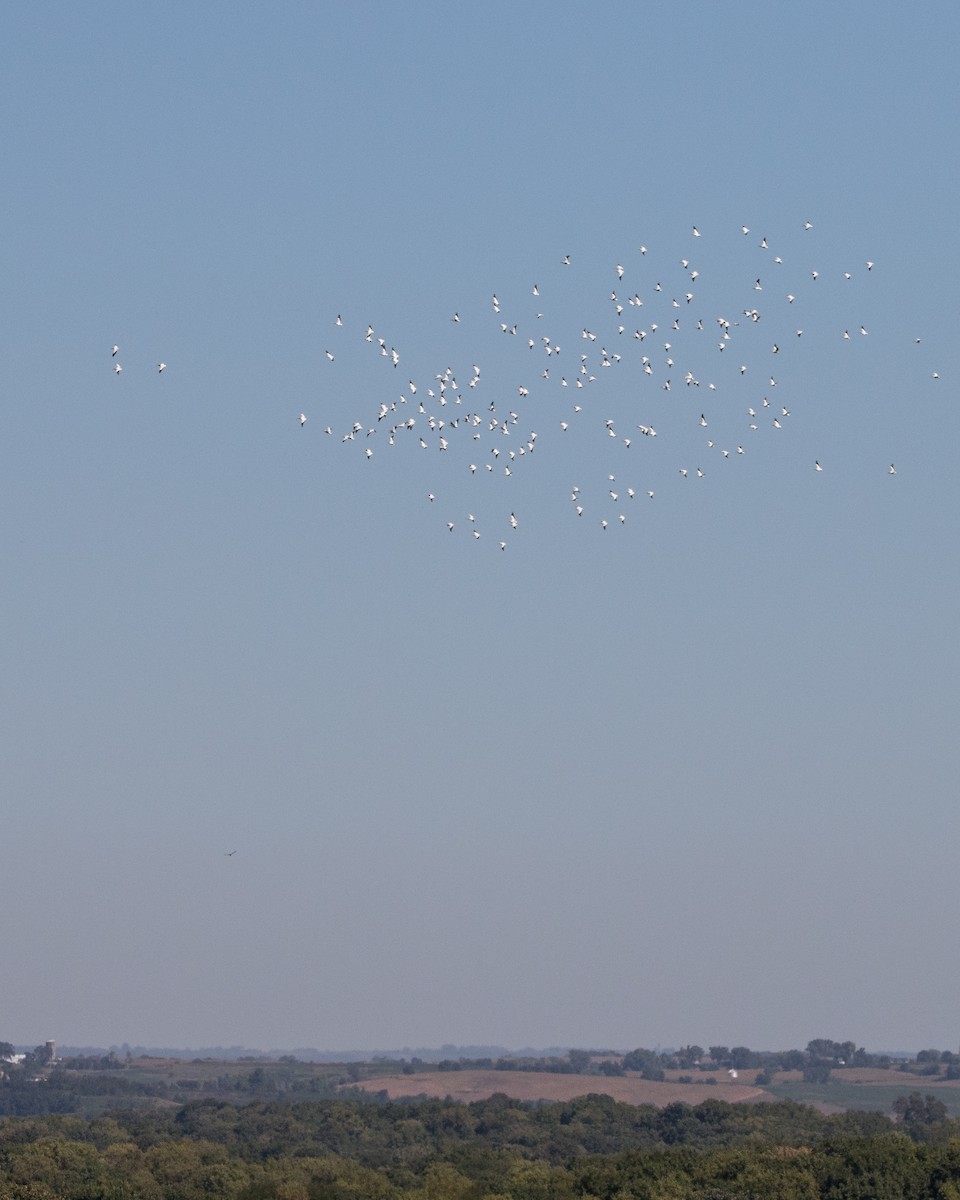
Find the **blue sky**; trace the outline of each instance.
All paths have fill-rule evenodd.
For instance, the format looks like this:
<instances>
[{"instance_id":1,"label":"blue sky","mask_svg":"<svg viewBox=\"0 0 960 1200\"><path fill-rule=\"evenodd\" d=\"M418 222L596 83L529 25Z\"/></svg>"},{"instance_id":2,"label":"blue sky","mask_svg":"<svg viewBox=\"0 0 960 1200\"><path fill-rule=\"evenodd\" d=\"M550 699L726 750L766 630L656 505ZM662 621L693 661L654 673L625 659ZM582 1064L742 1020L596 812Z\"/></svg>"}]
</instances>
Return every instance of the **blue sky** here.
<instances>
[{"instance_id":1,"label":"blue sky","mask_svg":"<svg viewBox=\"0 0 960 1200\"><path fill-rule=\"evenodd\" d=\"M878 1047L956 1046L957 673L957 171L956 6L714 4L551 4L7 5L0 58L6 149L0 500L4 818L2 1036L18 1042L365 1047L458 1043L618 1046L719 1042L785 1048L821 1035Z\"/></svg>"}]
</instances>

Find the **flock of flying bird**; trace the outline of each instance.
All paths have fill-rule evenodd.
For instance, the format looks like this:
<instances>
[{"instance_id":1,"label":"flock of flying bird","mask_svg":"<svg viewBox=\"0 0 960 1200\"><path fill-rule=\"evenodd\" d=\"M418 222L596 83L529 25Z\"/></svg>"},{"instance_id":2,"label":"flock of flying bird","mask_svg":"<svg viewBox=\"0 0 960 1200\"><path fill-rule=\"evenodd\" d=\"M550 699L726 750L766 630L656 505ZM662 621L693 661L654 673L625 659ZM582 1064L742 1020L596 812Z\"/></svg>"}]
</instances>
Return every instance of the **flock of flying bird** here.
<instances>
[{"instance_id":1,"label":"flock of flying bird","mask_svg":"<svg viewBox=\"0 0 960 1200\"><path fill-rule=\"evenodd\" d=\"M118 376L122 374L123 370L121 363L116 359L120 351L120 347L117 343L112 346L111 356L113 360L113 367L114 373ZM158 373L162 373L166 368L166 363L161 361L157 365Z\"/></svg>"},{"instance_id":2,"label":"flock of flying bird","mask_svg":"<svg viewBox=\"0 0 960 1200\"><path fill-rule=\"evenodd\" d=\"M351 345L364 344L390 367L391 395L352 415L340 428L325 424L324 435L370 460L382 449L401 447L447 456L423 496L441 514L442 528L481 540L480 506L493 496L499 507L492 534L501 551L521 525L519 496L509 494L511 476L529 470L538 452L593 437L593 452L575 453L571 469L602 476L588 494L574 477L565 488L572 515L594 520L601 531L624 526L631 517L635 500L653 501L663 480L702 480L718 465L754 452L766 433L787 430L791 417L790 388L807 321L823 337L822 312L815 304L829 274L851 286L851 304L876 264L871 260L829 272L815 265L789 266L772 238L756 237L745 224L739 232L752 256L736 284L738 300L722 311L705 311L704 280L710 274L699 227L693 226L689 249L666 267L653 268L646 244L628 266L626 259L611 266L605 312L580 328L575 349L545 329L550 296L563 288L562 279L544 290L534 282L525 301L508 306L495 292L490 299L491 332L498 330L522 365L510 386L503 383L502 362L495 364L496 384L490 389L477 362L461 373L447 366L395 390L400 351L367 323ZM826 334L842 342L862 342L870 332L858 317L846 323L826 317ZM333 339L323 356L332 365L346 347ZM337 314L332 339L351 334L349 323ZM469 323L457 312L449 318L460 336ZM779 390L779 366L787 363L787 387ZM113 345L114 372L120 376L119 346ZM818 474L826 469L817 457L808 466ZM328 401L328 411L343 406L342 396ZM573 261L565 254L558 264L563 274ZM500 483L498 490L483 489L484 478ZM802 222L802 238L811 236L812 222ZM310 416L302 410L298 425L305 430ZM897 470L892 461L884 468L891 477Z\"/></svg>"}]
</instances>

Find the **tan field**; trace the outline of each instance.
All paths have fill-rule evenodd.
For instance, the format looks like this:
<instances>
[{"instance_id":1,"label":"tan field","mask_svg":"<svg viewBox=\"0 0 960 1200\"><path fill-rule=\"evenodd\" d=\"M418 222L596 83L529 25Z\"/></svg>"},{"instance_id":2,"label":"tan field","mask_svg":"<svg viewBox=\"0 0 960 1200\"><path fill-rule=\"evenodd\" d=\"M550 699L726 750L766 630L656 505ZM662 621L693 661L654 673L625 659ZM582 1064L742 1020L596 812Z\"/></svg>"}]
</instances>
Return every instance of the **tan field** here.
<instances>
[{"instance_id":1,"label":"tan field","mask_svg":"<svg viewBox=\"0 0 960 1200\"><path fill-rule=\"evenodd\" d=\"M459 1071L427 1072L410 1075L390 1074L364 1080L355 1086L374 1092L385 1090L391 1099L424 1095L434 1098L450 1097L465 1102L478 1101L499 1092L515 1099L562 1101L589 1094L604 1094L622 1102L637 1105L646 1104L663 1107L678 1100L694 1105L711 1098L734 1102L769 1098L762 1089L740 1080L731 1081L725 1071L718 1072L715 1085L699 1082L688 1084L649 1081L633 1075L617 1077L480 1069L466 1069Z\"/></svg>"}]
</instances>

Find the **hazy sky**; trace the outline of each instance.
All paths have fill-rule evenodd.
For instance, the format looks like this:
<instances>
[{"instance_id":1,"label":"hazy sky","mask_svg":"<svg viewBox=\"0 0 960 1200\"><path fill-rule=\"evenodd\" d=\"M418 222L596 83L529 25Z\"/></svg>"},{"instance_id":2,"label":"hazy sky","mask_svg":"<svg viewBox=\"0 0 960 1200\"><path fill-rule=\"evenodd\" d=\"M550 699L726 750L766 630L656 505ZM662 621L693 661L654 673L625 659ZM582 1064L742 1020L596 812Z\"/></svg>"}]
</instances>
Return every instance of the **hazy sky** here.
<instances>
[{"instance_id":1,"label":"hazy sky","mask_svg":"<svg viewBox=\"0 0 960 1200\"><path fill-rule=\"evenodd\" d=\"M744 1044L783 1048L823 1036L879 1047L956 1046L958 738L958 185L955 3L407 3L7 3L0 21L0 83L5 139L0 456L2 815L0 1037L19 1042L285 1046Z\"/></svg>"}]
</instances>

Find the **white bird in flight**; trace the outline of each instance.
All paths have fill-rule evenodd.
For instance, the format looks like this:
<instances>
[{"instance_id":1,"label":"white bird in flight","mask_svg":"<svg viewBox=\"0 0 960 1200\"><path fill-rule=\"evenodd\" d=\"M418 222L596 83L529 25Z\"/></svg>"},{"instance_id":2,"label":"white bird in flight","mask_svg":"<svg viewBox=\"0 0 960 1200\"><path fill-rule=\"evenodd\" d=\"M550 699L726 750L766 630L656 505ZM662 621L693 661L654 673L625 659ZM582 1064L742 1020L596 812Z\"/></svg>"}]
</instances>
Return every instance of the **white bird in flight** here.
<instances>
[{"instance_id":1,"label":"white bird in flight","mask_svg":"<svg viewBox=\"0 0 960 1200\"><path fill-rule=\"evenodd\" d=\"M388 426L395 422L389 429L389 443L391 447L400 443L403 430L411 428L415 423L412 417L409 421L399 421L390 413L397 413L399 405L409 404L411 411L415 403L429 428L413 430L422 448L449 450L452 458L456 453L461 435L454 432L461 423L468 429L473 440L481 440L484 435L481 431L484 424L488 425L487 434L493 434L499 443L501 436L509 438L502 451L495 446L488 446L485 450L478 447L468 452L468 469L471 474L479 476L479 455L484 457L485 472L481 479L494 474L498 457L504 457L503 475L508 478L514 473L520 462L520 458L532 452L535 435L531 435L529 441L520 436L516 441L525 443L512 450L506 449L511 443L510 435L514 433L512 426L518 424L517 414L499 412L500 402L489 402L490 417L485 421L482 415L464 410L458 416L441 419L440 414L446 405L463 403L451 368L447 367L446 372L435 376L439 383L438 391L425 387L419 391L412 378L405 392L392 402L377 400L373 407L379 406L378 421L387 420ZM693 371L688 369L692 364L685 361L687 348L685 341L694 330L701 331L710 324L709 313L699 315L691 310L688 323L679 315L696 297L691 292L680 290L684 285L665 276L667 283L657 282L651 290L664 295L658 297L647 296L647 304L651 306L659 303L670 316L660 318L661 339L670 327L675 342L661 342L666 356L657 363L645 355L638 355L643 373L649 376L659 376L656 385L664 390L671 390L671 377L674 373L689 387L699 386L700 382ZM581 389L593 386L598 392L602 385L596 380L604 373L597 370L597 366L610 368L628 360L630 350L624 346L623 338L615 344L625 351L622 360L620 354L601 349L595 362L593 356L597 348L594 343L610 338L609 326L605 334L599 326L594 326L595 331L583 328L582 337L590 343L586 348L589 353L580 356L579 379L576 373L576 366L568 370L567 376L562 377L553 370L552 360L549 369L542 362L526 382L514 378L511 382L516 394L525 402L550 387L567 387L568 383ZM775 429L782 430L790 414L787 408L781 407L780 415L766 397L745 397L753 407L747 408L750 431L758 430L758 415L761 411L758 399L765 410L772 407L771 422ZM518 343L526 338L528 349L535 351L542 347L548 357L560 354L560 347L553 344L552 337L529 337L530 329L520 329L518 325L501 323L500 327L502 332L518 336ZM645 301L637 294L621 298L616 290L611 292L608 285L606 292L612 305L617 307L612 323L617 333L624 333L628 325L617 324L623 317L626 305L643 306ZM627 488L625 484L615 485L611 478L608 492L612 502L616 504L625 491L627 498L632 499L647 490L647 496L653 497L652 487L648 491L643 485ZM566 447L575 446L580 422L571 420L569 409L562 419L555 418L565 436L564 440ZM622 418L614 419L616 414L611 414L600 422L601 428L610 438L620 441L626 449L631 446L631 437L621 437L616 428ZM722 350L731 348L725 344L732 341L738 336L736 326L741 323L717 317L717 321L721 328L721 338L718 349ZM745 382L745 375L749 372L753 378L756 361L746 356L746 347L743 348L743 357L730 364L734 376ZM779 343L788 335L785 328L774 328L769 331L774 336L764 340L767 351L778 356L782 352L787 353ZM356 422L344 441L358 440L365 429L368 439L378 426L369 416L362 422ZM822 272L828 282L824 285L830 294L830 279L840 274L836 269L837 264L823 262L823 271L811 271L806 267L806 275L816 281ZM852 324L852 328L846 328L838 321L833 321L833 337L837 336L835 330L839 327L843 340L854 341L852 333L858 331L865 338L868 332L865 325ZM380 355L391 359L395 368L398 364L400 355L384 338L378 338ZM694 468L680 467L681 477L705 478L705 470L696 464ZM721 456L728 459L744 455L744 446L729 442L735 450L720 449ZM633 338L642 342L650 338L648 330L656 335L657 325L653 323L648 325L646 330L636 329ZM658 440L663 446L668 443L671 430L669 419L665 417L666 426L659 421L661 435ZM710 428L711 439L707 443L708 448L722 447L725 436L722 432L717 434ZM601 520L601 528L606 529L616 520L623 525L625 518L623 513L615 514L611 511L609 519ZM696 280L697 272L691 271L689 259L683 258L678 260L688 280ZM640 424L635 427L645 439L656 438L656 430L648 425ZM770 309L763 312L765 328L774 323L776 315L776 305L771 305ZM809 302L807 296L788 293L786 297L789 304ZM757 307L741 311L754 322L760 321L761 312ZM851 283L851 289L857 288L857 273L853 271L842 271L843 277ZM709 419L709 425L719 429L723 422L719 411L714 411ZM578 488L572 496L577 515L584 513ZM118 375L122 369L117 359L120 345L114 345L112 353L115 371ZM615 267L616 278L620 281L625 277L625 264L617 261ZM472 379L468 381L468 386L473 389L479 382L480 368L475 366ZM479 488L500 483L499 472L485 484L472 484L468 486ZM649 442L639 444L634 454L641 454L649 448L659 450L660 446L652 447ZM707 382L706 387L717 395L723 388L723 384ZM516 515L509 512L509 526L513 532L519 527ZM493 293L493 311L500 315L501 305L498 294ZM754 290L761 293L765 290L761 277L755 278ZM471 528L475 538L479 538L480 532L471 513ZM709 426L705 412L698 415L702 427ZM562 255L562 265L571 265L572 255ZM745 224L738 227L744 236L750 234L750 227ZM822 473L824 469L819 460L815 460L814 468L817 473ZM539 285L534 283L532 287L532 296L540 297ZM693 236L700 239L701 233L698 226L691 226ZM373 341L373 326L367 326L367 341ZM366 447L364 454L367 459L372 458L374 450ZM802 228L808 231L812 229L813 222L802 222ZM165 370L166 363L156 363L156 368L160 374ZM582 413L581 405L575 405L571 407L574 414ZM343 319L338 312L335 323L338 327L343 325ZM300 413L301 429L307 420L307 414ZM777 380L771 376L769 380L769 388L777 386ZM326 357L332 361L334 357L334 351L325 350ZM648 246L642 244L639 248L640 253L646 255ZM549 448L551 443L548 435L541 443ZM338 346L337 357L341 359L345 350ZM764 236L759 247L766 249L768 244ZM803 331L791 325L799 339ZM720 478L712 478L712 486L721 484ZM896 474L895 466L890 463L889 474ZM447 527L453 533L453 521L446 521ZM774 259L775 264L782 264L782 260L778 254ZM872 260L867 260L867 271L873 268ZM459 314L455 313L451 320L459 323ZM788 350L793 341L792 337L789 342L783 341ZM939 373L933 372L933 379L939 379ZM497 321L502 322L504 317L497 315ZM685 278L686 287L693 286ZM461 461L460 471L467 465ZM470 456L477 460L469 464ZM629 341L634 339L627 339L625 345L629 348ZM685 419L689 421L689 407ZM499 543L502 550L507 543ZM809 340L809 328L805 342ZM464 440L464 448L470 439ZM430 492L429 500L435 499ZM376 446L372 441L367 446ZM425 437L429 431L431 438ZM478 498L474 503L482 503ZM530 535L526 532L524 540ZM670 301L671 291L674 298ZM537 313L538 318L544 314ZM719 438L715 443L713 437ZM751 323L744 321L745 326ZM367 428L372 424L375 428ZM497 542L494 534L493 542ZM330 432L329 425L326 432Z\"/></svg>"}]
</instances>

